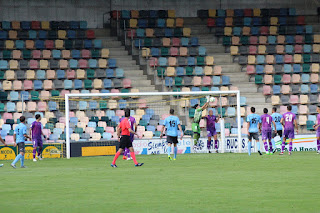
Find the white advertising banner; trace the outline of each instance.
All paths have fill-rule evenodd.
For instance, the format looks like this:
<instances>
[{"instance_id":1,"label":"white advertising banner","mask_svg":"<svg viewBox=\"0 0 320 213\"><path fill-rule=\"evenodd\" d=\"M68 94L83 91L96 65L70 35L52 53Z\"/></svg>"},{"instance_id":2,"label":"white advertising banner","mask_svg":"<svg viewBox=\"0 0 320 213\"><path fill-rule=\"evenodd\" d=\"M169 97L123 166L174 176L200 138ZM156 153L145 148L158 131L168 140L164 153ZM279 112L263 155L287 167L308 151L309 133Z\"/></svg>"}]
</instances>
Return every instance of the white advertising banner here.
<instances>
[{"instance_id":1,"label":"white advertising banner","mask_svg":"<svg viewBox=\"0 0 320 213\"><path fill-rule=\"evenodd\" d=\"M167 144L166 139L137 139L139 140L134 140L133 145L136 154L148 155L155 154L167 154ZM178 147L178 154L193 153L208 153L207 144L207 138L200 138L197 148L193 149L193 138L186 138L179 140ZM315 135L297 135L293 141L293 151L316 151L316 139ZM239 145L237 137L226 137L224 144L221 143L219 138L219 152L221 152L224 146L224 152L238 152L238 145ZM247 144L248 140L245 135L242 139L240 146L243 154L247 152ZM281 147L281 142L279 136L276 140L276 146L279 152ZM260 140L260 148L262 152L265 152L262 140ZM210 150L213 151L214 149L214 141L211 142ZM252 143L253 151L257 151L255 148L255 143ZM286 145L286 150L288 149L288 145Z\"/></svg>"}]
</instances>

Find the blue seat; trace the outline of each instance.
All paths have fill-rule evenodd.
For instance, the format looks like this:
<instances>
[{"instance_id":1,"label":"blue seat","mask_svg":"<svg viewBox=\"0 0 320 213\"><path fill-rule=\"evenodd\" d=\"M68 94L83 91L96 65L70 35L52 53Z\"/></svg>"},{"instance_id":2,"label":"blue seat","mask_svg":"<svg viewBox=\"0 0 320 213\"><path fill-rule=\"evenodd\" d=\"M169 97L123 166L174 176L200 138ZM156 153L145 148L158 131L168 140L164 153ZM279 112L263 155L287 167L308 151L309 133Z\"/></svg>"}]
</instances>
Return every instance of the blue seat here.
<instances>
[{"instance_id":1,"label":"blue seat","mask_svg":"<svg viewBox=\"0 0 320 213\"><path fill-rule=\"evenodd\" d=\"M121 18L124 19L130 19L131 18L130 11L128 10L122 10L121 13Z\"/></svg>"},{"instance_id":2,"label":"blue seat","mask_svg":"<svg viewBox=\"0 0 320 213\"><path fill-rule=\"evenodd\" d=\"M158 11L156 10L150 10L150 18L158 18Z\"/></svg>"},{"instance_id":3,"label":"blue seat","mask_svg":"<svg viewBox=\"0 0 320 213\"><path fill-rule=\"evenodd\" d=\"M38 37L39 39L43 39L43 40L48 38L47 31L41 30L38 32Z\"/></svg>"},{"instance_id":4,"label":"blue seat","mask_svg":"<svg viewBox=\"0 0 320 213\"><path fill-rule=\"evenodd\" d=\"M304 34L304 26L296 26L296 34Z\"/></svg>"},{"instance_id":5,"label":"blue seat","mask_svg":"<svg viewBox=\"0 0 320 213\"><path fill-rule=\"evenodd\" d=\"M303 46L304 52L305 53L311 53L312 52L312 48L311 45L306 44Z\"/></svg>"},{"instance_id":6,"label":"blue seat","mask_svg":"<svg viewBox=\"0 0 320 213\"><path fill-rule=\"evenodd\" d=\"M305 84L302 84L300 88L301 93L309 93L310 87L309 89L309 85Z\"/></svg>"},{"instance_id":7,"label":"blue seat","mask_svg":"<svg viewBox=\"0 0 320 213\"><path fill-rule=\"evenodd\" d=\"M68 39L75 39L76 37L76 32L73 30L69 30L68 29L67 34Z\"/></svg>"},{"instance_id":8,"label":"blue seat","mask_svg":"<svg viewBox=\"0 0 320 213\"><path fill-rule=\"evenodd\" d=\"M54 128L53 130L53 134L57 135L58 133L58 135L62 134L63 130L60 128Z\"/></svg>"},{"instance_id":9,"label":"blue seat","mask_svg":"<svg viewBox=\"0 0 320 213\"><path fill-rule=\"evenodd\" d=\"M181 46L189 46L189 38L185 37L182 37L180 41L181 42Z\"/></svg>"},{"instance_id":10,"label":"blue seat","mask_svg":"<svg viewBox=\"0 0 320 213\"><path fill-rule=\"evenodd\" d=\"M124 78L124 70L121 68L117 68L116 71L116 78Z\"/></svg>"},{"instance_id":11,"label":"blue seat","mask_svg":"<svg viewBox=\"0 0 320 213\"><path fill-rule=\"evenodd\" d=\"M90 101L89 104L89 109L92 110L96 110L98 105L97 101Z\"/></svg>"},{"instance_id":12,"label":"blue seat","mask_svg":"<svg viewBox=\"0 0 320 213\"><path fill-rule=\"evenodd\" d=\"M244 11L241 9L235 9L234 12L234 16L237 17L243 17L244 15Z\"/></svg>"},{"instance_id":13,"label":"blue seat","mask_svg":"<svg viewBox=\"0 0 320 213\"><path fill-rule=\"evenodd\" d=\"M116 59L110 59L109 58L108 63L109 68L116 68L117 67L116 62L117 64Z\"/></svg>"},{"instance_id":14,"label":"blue seat","mask_svg":"<svg viewBox=\"0 0 320 213\"><path fill-rule=\"evenodd\" d=\"M176 75L179 76L184 76L185 75L184 68L182 67L177 67L176 70Z\"/></svg>"},{"instance_id":15,"label":"blue seat","mask_svg":"<svg viewBox=\"0 0 320 213\"><path fill-rule=\"evenodd\" d=\"M200 46L198 50L198 55L201 56L206 56L206 48L201 46Z\"/></svg>"},{"instance_id":16,"label":"blue seat","mask_svg":"<svg viewBox=\"0 0 320 213\"><path fill-rule=\"evenodd\" d=\"M213 86L213 88L212 86L210 90L213 91L220 91L219 87L217 87Z\"/></svg>"},{"instance_id":17,"label":"blue seat","mask_svg":"<svg viewBox=\"0 0 320 213\"><path fill-rule=\"evenodd\" d=\"M104 86L104 88L112 88L112 80L110 79L105 79L103 80Z\"/></svg>"},{"instance_id":18,"label":"blue seat","mask_svg":"<svg viewBox=\"0 0 320 213\"><path fill-rule=\"evenodd\" d=\"M111 121L118 123L119 121L119 116L112 116L111 119Z\"/></svg>"},{"instance_id":19,"label":"blue seat","mask_svg":"<svg viewBox=\"0 0 320 213\"><path fill-rule=\"evenodd\" d=\"M76 59L80 59L81 57L81 55L80 50L72 50L71 53L72 58Z\"/></svg>"},{"instance_id":20,"label":"blue seat","mask_svg":"<svg viewBox=\"0 0 320 213\"><path fill-rule=\"evenodd\" d=\"M257 63L258 64L265 64L265 56L263 55L259 55L256 57Z\"/></svg>"},{"instance_id":21,"label":"blue seat","mask_svg":"<svg viewBox=\"0 0 320 213\"><path fill-rule=\"evenodd\" d=\"M16 49L24 49L25 47L25 42L21 40L16 40L15 43Z\"/></svg>"},{"instance_id":22,"label":"blue seat","mask_svg":"<svg viewBox=\"0 0 320 213\"><path fill-rule=\"evenodd\" d=\"M259 27L251 27L251 35L256 36L260 34L259 31Z\"/></svg>"},{"instance_id":23,"label":"blue seat","mask_svg":"<svg viewBox=\"0 0 320 213\"><path fill-rule=\"evenodd\" d=\"M316 84L311 84L310 87L310 92L313 93L318 93L318 85Z\"/></svg>"},{"instance_id":24,"label":"blue seat","mask_svg":"<svg viewBox=\"0 0 320 213\"><path fill-rule=\"evenodd\" d=\"M261 18L259 17L254 17L252 20L252 25L255 26L261 26Z\"/></svg>"},{"instance_id":25,"label":"blue seat","mask_svg":"<svg viewBox=\"0 0 320 213\"><path fill-rule=\"evenodd\" d=\"M212 81L214 86L215 85L221 85L221 82L220 84L221 80L220 76L213 76Z\"/></svg>"},{"instance_id":26,"label":"blue seat","mask_svg":"<svg viewBox=\"0 0 320 213\"><path fill-rule=\"evenodd\" d=\"M276 55L275 60L276 58L276 63L279 64L285 63L284 62L284 60L283 55Z\"/></svg>"},{"instance_id":27,"label":"blue seat","mask_svg":"<svg viewBox=\"0 0 320 213\"><path fill-rule=\"evenodd\" d=\"M288 54L292 54L294 50L293 46L291 45L285 45L285 52Z\"/></svg>"},{"instance_id":28,"label":"blue seat","mask_svg":"<svg viewBox=\"0 0 320 213\"><path fill-rule=\"evenodd\" d=\"M53 101L49 101L48 103L49 111L56 111L57 109L57 102Z\"/></svg>"},{"instance_id":29,"label":"blue seat","mask_svg":"<svg viewBox=\"0 0 320 213\"><path fill-rule=\"evenodd\" d=\"M0 69L8 69L8 62L5 60L0 60Z\"/></svg>"},{"instance_id":30,"label":"blue seat","mask_svg":"<svg viewBox=\"0 0 320 213\"><path fill-rule=\"evenodd\" d=\"M192 107L196 105L197 104L199 104L199 99L191 99L190 102L190 106Z\"/></svg>"},{"instance_id":31,"label":"blue seat","mask_svg":"<svg viewBox=\"0 0 320 213\"><path fill-rule=\"evenodd\" d=\"M164 33L165 31L165 37L173 37L173 29L169 28L165 28Z\"/></svg>"},{"instance_id":32,"label":"blue seat","mask_svg":"<svg viewBox=\"0 0 320 213\"><path fill-rule=\"evenodd\" d=\"M46 74L44 70L37 70L36 73L36 77L38 80L42 80L46 79Z\"/></svg>"},{"instance_id":33,"label":"blue seat","mask_svg":"<svg viewBox=\"0 0 320 213\"><path fill-rule=\"evenodd\" d=\"M87 110L87 104L88 106L87 102L88 101L79 101L79 110Z\"/></svg>"},{"instance_id":34,"label":"blue seat","mask_svg":"<svg viewBox=\"0 0 320 213\"><path fill-rule=\"evenodd\" d=\"M271 44L276 44L276 36L268 36L268 43Z\"/></svg>"},{"instance_id":35,"label":"blue seat","mask_svg":"<svg viewBox=\"0 0 320 213\"><path fill-rule=\"evenodd\" d=\"M302 83L309 83L310 81L310 75L308 74L303 74L302 73L301 78Z\"/></svg>"},{"instance_id":36,"label":"blue seat","mask_svg":"<svg viewBox=\"0 0 320 213\"><path fill-rule=\"evenodd\" d=\"M220 123L215 123L215 127L217 132L221 132L221 128Z\"/></svg>"},{"instance_id":37,"label":"blue seat","mask_svg":"<svg viewBox=\"0 0 320 213\"><path fill-rule=\"evenodd\" d=\"M280 94L281 87L279 86L281 85L274 85L273 88L273 94Z\"/></svg>"},{"instance_id":38,"label":"blue seat","mask_svg":"<svg viewBox=\"0 0 320 213\"><path fill-rule=\"evenodd\" d=\"M195 75L200 76L202 76L204 73L203 68L201 67L196 66L195 69Z\"/></svg>"},{"instance_id":39,"label":"blue seat","mask_svg":"<svg viewBox=\"0 0 320 213\"><path fill-rule=\"evenodd\" d=\"M69 26L71 30L72 29L79 29L80 23L79 21L71 21Z\"/></svg>"},{"instance_id":40,"label":"blue seat","mask_svg":"<svg viewBox=\"0 0 320 213\"><path fill-rule=\"evenodd\" d=\"M142 120L148 121L147 122L148 124L150 120L150 116L146 114L144 115L142 115Z\"/></svg>"},{"instance_id":41,"label":"blue seat","mask_svg":"<svg viewBox=\"0 0 320 213\"><path fill-rule=\"evenodd\" d=\"M108 132L104 132L102 136L102 138L107 140L111 140L112 136L112 134Z\"/></svg>"},{"instance_id":42,"label":"blue seat","mask_svg":"<svg viewBox=\"0 0 320 213\"><path fill-rule=\"evenodd\" d=\"M2 28L2 29L6 30L10 30L11 28L11 23L8 21L2 21L2 26L1 24Z\"/></svg>"},{"instance_id":43,"label":"blue seat","mask_svg":"<svg viewBox=\"0 0 320 213\"><path fill-rule=\"evenodd\" d=\"M222 85L227 86L225 85L230 85L230 77L228 76L224 76L223 74L222 79Z\"/></svg>"},{"instance_id":44,"label":"blue seat","mask_svg":"<svg viewBox=\"0 0 320 213\"><path fill-rule=\"evenodd\" d=\"M173 83L173 78L171 77L165 77L165 85L168 87L172 87Z\"/></svg>"},{"instance_id":45,"label":"blue seat","mask_svg":"<svg viewBox=\"0 0 320 213\"><path fill-rule=\"evenodd\" d=\"M56 71L57 80L58 79L65 79L65 71L64 70L60 70L60 69Z\"/></svg>"},{"instance_id":46,"label":"blue seat","mask_svg":"<svg viewBox=\"0 0 320 213\"><path fill-rule=\"evenodd\" d=\"M10 99L8 100L13 101L18 101L19 99L19 93L15 91L11 91L10 94Z\"/></svg>"},{"instance_id":47,"label":"blue seat","mask_svg":"<svg viewBox=\"0 0 320 213\"><path fill-rule=\"evenodd\" d=\"M289 35L288 34L285 38L286 43L289 44L294 44L295 43L294 36Z\"/></svg>"},{"instance_id":48,"label":"blue seat","mask_svg":"<svg viewBox=\"0 0 320 213\"><path fill-rule=\"evenodd\" d=\"M264 66L262 65L256 65L256 74L263 74L264 72Z\"/></svg>"},{"instance_id":49,"label":"blue seat","mask_svg":"<svg viewBox=\"0 0 320 213\"><path fill-rule=\"evenodd\" d=\"M34 80L36 81L33 81L33 86L35 90L38 90L43 89L42 85L42 81L38 80Z\"/></svg>"},{"instance_id":50,"label":"blue seat","mask_svg":"<svg viewBox=\"0 0 320 213\"><path fill-rule=\"evenodd\" d=\"M291 73L292 71L292 65L290 64L284 64L284 73Z\"/></svg>"},{"instance_id":51,"label":"blue seat","mask_svg":"<svg viewBox=\"0 0 320 213\"><path fill-rule=\"evenodd\" d=\"M136 36L139 37L145 37L145 29L137 29L136 32Z\"/></svg>"},{"instance_id":52,"label":"blue seat","mask_svg":"<svg viewBox=\"0 0 320 213\"><path fill-rule=\"evenodd\" d=\"M21 100L28 101L29 101L29 92L27 91L21 91Z\"/></svg>"},{"instance_id":53,"label":"blue seat","mask_svg":"<svg viewBox=\"0 0 320 213\"><path fill-rule=\"evenodd\" d=\"M60 59L61 57L61 51L59 50L52 50L51 53L52 53L52 57L55 59Z\"/></svg>"},{"instance_id":54,"label":"blue seat","mask_svg":"<svg viewBox=\"0 0 320 213\"><path fill-rule=\"evenodd\" d=\"M287 25L287 17L279 17L279 21L278 21L280 26L284 26Z\"/></svg>"},{"instance_id":55,"label":"blue seat","mask_svg":"<svg viewBox=\"0 0 320 213\"><path fill-rule=\"evenodd\" d=\"M252 18L250 17L244 17L244 26L251 26L252 20Z\"/></svg>"},{"instance_id":56,"label":"blue seat","mask_svg":"<svg viewBox=\"0 0 320 213\"><path fill-rule=\"evenodd\" d=\"M101 91L100 89L100 93L110 93L110 91L106 89L102 89Z\"/></svg>"},{"instance_id":57,"label":"blue seat","mask_svg":"<svg viewBox=\"0 0 320 213\"><path fill-rule=\"evenodd\" d=\"M87 49L91 49L92 47L92 41L90 40L84 40L84 48Z\"/></svg>"},{"instance_id":58,"label":"blue seat","mask_svg":"<svg viewBox=\"0 0 320 213\"><path fill-rule=\"evenodd\" d=\"M187 60L187 65L190 66L195 66L195 58L193 57L188 57Z\"/></svg>"},{"instance_id":59,"label":"blue seat","mask_svg":"<svg viewBox=\"0 0 320 213\"><path fill-rule=\"evenodd\" d=\"M280 8L279 12L280 16L288 16L288 11L289 13L288 8Z\"/></svg>"},{"instance_id":60,"label":"blue seat","mask_svg":"<svg viewBox=\"0 0 320 213\"><path fill-rule=\"evenodd\" d=\"M158 61L160 67L161 66L167 66L167 58L163 57L160 57Z\"/></svg>"},{"instance_id":61,"label":"blue seat","mask_svg":"<svg viewBox=\"0 0 320 213\"><path fill-rule=\"evenodd\" d=\"M225 17L226 15L226 11L223 9L218 9L217 12L217 16L220 17Z\"/></svg>"},{"instance_id":62,"label":"blue seat","mask_svg":"<svg viewBox=\"0 0 320 213\"><path fill-rule=\"evenodd\" d=\"M114 78L115 77L114 74L114 70L112 69L106 69L106 77L109 78Z\"/></svg>"},{"instance_id":63,"label":"blue seat","mask_svg":"<svg viewBox=\"0 0 320 213\"><path fill-rule=\"evenodd\" d=\"M102 40L98 39L94 39L96 40L93 40L94 48L99 49L103 48L102 47Z\"/></svg>"},{"instance_id":64,"label":"blue seat","mask_svg":"<svg viewBox=\"0 0 320 213\"><path fill-rule=\"evenodd\" d=\"M148 125L147 127L147 131L153 131L151 132L155 133L155 126L152 126Z\"/></svg>"},{"instance_id":65,"label":"blue seat","mask_svg":"<svg viewBox=\"0 0 320 213\"><path fill-rule=\"evenodd\" d=\"M78 60L72 59L70 59L69 62L69 66L71 69L75 69L78 68Z\"/></svg>"},{"instance_id":66,"label":"blue seat","mask_svg":"<svg viewBox=\"0 0 320 213\"><path fill-rule=\"evenodd\" d=\"M198 46L199 45L198 38L196 37L192 37L190 41L191 46Z\"/></svg>"},{"instance_id":67,"label":"blue seat","mask_svg":"<svg viewBox=\"0 0 320 213\"><path fill-rule=\"evenodd\" d=\"M313 27L310 25L306 25L305 28L305 33L308 34L312 34L313 32Z\"/></svg>"},{"instance_id":68,"label":"blue seat","mask_svg":"<svg viewBox=\"0 0 320 213\"><path fill-rule=\"evenodd\" d=\"M37 40L37 32L33 30L29 30L28 35L29 33L29 39L35 40L36 38Z\"/></svg>"},{"instance_id":69,"label":"blue seat","mask_svg":"<svg viewBox=\"0 0 320 213\"><path fill-rule=\"evenodd\" d=\"M80 21L79 28L82 29L87 29L87 21Z\"/></svg>"},{"instance_id":70,"label":"blue seat","mask_svg":"<svg viewBox=\"0 0 320 213\"><path fill-rule=\"evenodd\" d=\"M88 64L90 68L97 68L98 67L98 63L96 59L89 59Z\"/></svg>"},{"instance_id":71,"label":"blue seat","mask_svg":"<svg viewBox=\"0 0 320 213\"><path fill-rule=\"evenodd\" d=\"M240 99L240 106L245 106L246 104L246 97L241 96Z\"/></svg>"},{"instance_id":72,"label":"blue seat","mask_svg":"<svg viewBox=\"0 0 320 213\"><path fill-rule=\"evenodd\" d=\"M138 19L138 27L141 28L146 28L148 25L148 21L145 19Z\"/></svg>"},{"instance_id":73,"label":"blue seat","mask_svg":"<svg viewBox=\"0 0 320 213\"><path fill-rule=\"evenodd\" d=\"M297 115L298 113L298 106L296 105L292 105L292 109L291 112Z\"/></svg>"},{"instance_id":74,"label":"blue seat","mask_svg":"<svg viewBox=\"0 0 320 213\"><path fill-rule=\"evenodd\" d=\"M23 21L19 24L21 25L21 29L26 30L30 30L31 26L31 22L29 21Z\"/></svg>"},{"instance_id":75,"label":"blue seat","mask_svg":"<svg viewBox=\"0 0 320 213\"><path fill-rule=\"evenodd\" d=\"M315 122L316 120L316 116L314 115L308 115L308 120L311 121Z\"/></svg>"},{"instance_id":76,"label":"blue seat","mask_svg":"<svg viewBox=\"0 0 320 213\"><path fill-rule=\"evenodd\" d=\"M42 112L35 112L35 115L39 114L41 117L44 117L44 113Z\"/></svg>"},{"instance_id":77,"label":"blue seat","mask_svg":"<svg viewBox=\"0 0 320 213\"><path fill-rule=\"evenodd\" d=\"M159 57L159 48L151 48L151 55L154 57Z\"/></svg>"},{"instance_id":78,"label":"blue seat","mask_svg":"<svg viewBox=\"0 0 320 213\"><path fill-rule=\"evenodd\" d=\"M106 116L110 118L114 116L115 116L115 114L114 110L107 110L106 112Z\"/></svg>"},{"instance_id":79,"label":"blue seat","mask_svg":"<svg viewBox=\"0 0 320 213\"><path fill-rule=\"evenodd\" d=\"M87 126L89 127L96 128L97 127L97 123L92 121L89 121Z\"/></svg>"},{"instance_id":80,"label":"blue seat","mask_svg":"<svg viewBox=\"0 0 320 213\"><path fill-rule=\"evenodd\" d=\"M70 123L72 123L77 124L78 122L78 117L70 117Z\"/></svg>"},{"instance_id":81,"label":"blue seat","mask_svg":"<svg viewBox=\"0 0 320 213\"><path fill-rule=\"evenodd\" d=\"M82 84L82 80L76 79L74 81L74 88L77 89L82 89L83 88Z\"/></svg>"},{"instance_id":82,"label":"blue seat","mask_svg":"<svg viewBox=\"0 0 320 213\"><path fill-rule=\"evenodd\" d=\"M66 79L65 81L64 79L64 89L73 89L72 84L72 80L70 80Z\"/></svg>"},{"instance_id":83,"label":"blue seat","mask_svg":"<svg viewBox=\"0 0 320 213\"><path fill-rule=\"evenodd\" d=\"M216 26L219 27L224 27L225 25L225 19L220 17L218 18L216 18Z\"/></svg>"},{"instance_id":84,"label":"blue seat","mask_svg":"<svg viewBox=\"0 0 320 213\"><path fill-rule=\"evenodd\" d=\"M233 30L233 35L236 36L241 36L242 32L242 28L240 27L234 27Z\"/></svg>"},{"instance_id":85,"label":"blue seat","mask_svg":"<svg viewBox=\"0 0 320 213\"><path fill-rule=\"evenodd\" d=\"M144 40L142 39L135 39L135 47L138 48L145 46L144 45Z\"/></svg>"},{"instance_id":86,"label":"blue seat","mask_svg":"<svg viewBox=\"0 0 320 213\"><path fill-rule=\"evenodd\" d=\"M165 19L157 19L157 27L162 28L166 27L165 26L165 22L166 24Z\"/></svg>"},{"instance_id":87,"label":"blue seat","mask_svg":"<svg viewBox=\"0 0 320 213\"><path fill-rule=\"evenodd\" d=\"M237 114L236 113L235 107L228 107L227 110L227 114L229 117L233 117Z\"/></svg>"},{"instance_id":88,"label":"blue seat","mask_svg":"<svg viewBox=\"0 0 320 213\"><path fill-rule=\"evenodd\" d=\"M127 101L125 100L119 100L118 102L120 110L121 109L125 109L127 106Z\"/></svg>"},{"instance_id":89,"label":"blue seat","mask_svg":"<svg viewBox=\"0 0 320 213\"><path fill-rule=\"evenodd\" d=\"M36 49L45 49L45 45L43 40L37 40L36 39L35 44Z\"/></svg>"},{"instance_id":90,"label":"blue seat","mask_svg":"<svg viewBox=\"0 0 320 213\"><path fill-rule=\"evenodd\" d=\"M0 39L2 40L6 40L8 37L8 33L5 31L0 31Z\"/></svg>"},{"instance_id":91,"label":"blue seat","mask_svg":"<svg viewBox=\"0 0 320 213\"><path fill-rule=\"evenodd\" d=\"M200 91L200 88L198 87L193 87L192 86L191 91Z\"/></svg>"},{"instance_id":92,"label":"blue seat","mask_svg":"<svg viewBox=\"0 0 320 213\"><path fill-rule=\"evenodd\" d=\"M301 71L301 65L299 64L293 64L293 73L300 73Z\"/></svg>"}]
</instances>

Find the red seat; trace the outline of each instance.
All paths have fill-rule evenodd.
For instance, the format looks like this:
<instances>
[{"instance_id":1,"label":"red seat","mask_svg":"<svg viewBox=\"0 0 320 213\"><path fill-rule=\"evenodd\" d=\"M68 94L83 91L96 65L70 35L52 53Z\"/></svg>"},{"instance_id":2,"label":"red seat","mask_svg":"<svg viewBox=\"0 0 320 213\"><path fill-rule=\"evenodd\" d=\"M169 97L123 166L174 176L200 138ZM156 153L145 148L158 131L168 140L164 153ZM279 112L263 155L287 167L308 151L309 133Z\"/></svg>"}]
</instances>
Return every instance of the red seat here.
<instances>
[{"instance_id":1,"label":"red seat","mask_svg":"<svg viewBox=\"0 0 320 213\"><path fill-rule=\"evenodd\" d=\"M178 56L178 48L176 47L171 47L170 50L170 55L173 56Z\"/></svg>"},{"instance_id":2,"label":"red seat","mask_svg":"<svg viewBox=\"0 0 320 213\"><path fill-rule=\"evenodd\" d=\"M303 51L302 45L295 45L294 48L294 52L297 53L302 53L303 52L302 49Z\"/></svg>"},{"instance_id":3,"label":"red seat","mask_svg":"<svg viewBox=\"0 0 320 213\"><path fill-rule=\"evenodd\" d=\"M269 27L265 26L262 26L260 29L260 34L263 35L268 35L269 33Z\"/></svg>"},{"instance_id":4,"label":"red seat","mask_svg":"<svg viewBox=\"0 0 320 213\"><path fill-rule=\"evenodd\" d=\"M88 68L88 61L84 59L81 59L78 61L79 67L83 69L84 68Z\"/></svg>"},{"instance_id":5,"label":"red seat","mask_svg":"<svg viewBox=\"0 0 320 213\"><path fill-rule=\"evenodd\" d=\"M287 63L292 63L293 62L293 58L292 55L285 55L284 58L284 62Z\"/></svg>"},{"instance_id":6,"label":"red seat","mask_svg":"<svg viewBox=\"0 0 320 213\"><path fill-rule=\"evenodd\" d=\"M67 70L67 78L70 79L75 79L75 74L76 76L75 71L76 70Z\"/></svg>"},{"instance_id":7,"label":"red seat","mask_svg":"<svg viewBox=\"0 0 320 213\"><path fill-rule=\"evenodd\" d=\"M23 84L24 88L24 90L32 90L33 88L33 82L30 80L25 80Z\"/></svg>"},{"instance_id":8,"label":"red seat","mask_svg":"<svg viewBox=\"0 0 320 213\"><path fill-rule=\"evenodd\" d=\"M252 15L252 9L244 9L244 16L247 17L251 17Z\"/></svg>"},{"instance_id":9,"label":"red seat","mask_svg":"<svg viewBox=\"0 0 320 213\"><path fill-rule=\"evenodd\" d=\"M136 30L134 29L129 29L127 32L127 37L130 38L135 38L136 36Z\"/></svg>"},{"instance_id":10,"label":"red seat","mask_svg":"<svg viewBox=\"0 0 320 213\"><path fill-rule=\"evenodd\" d=\"M297 24L300 25L305 25L305 16L298 16L297 19Z\"/></svg>"},{"instance_id":11,"label":"red seat","mask_svg":"<svg viewBox=\"0 0 320 213\"><path fill-rule=\"evenodd\" d=\"M94 39L95 38L95 34L94 30L87 30L86 35L87 33L87 38L90 39Z\"/></svg>"},{"instance_id":12,"label":"red seat","mask_svg":"<svg viewBox=\"0 0 320 213\"><path fill-rule=\"evenodd\" d=\"M33 50L32 53L32 57L35 59L41 59L41 51L39 50Z\"/></svg>"},{"instance_id":13,"label":"red seat","mask_svg":"<svg viewBox=\"0 0 320 213\"><path fill-rule=\"evenodd\" d=\"M207 26L210 27L214 27L215 25L215 19L213 18L208 18L207 21Z\"/></svg>"},{"instance_id":14,"label":"red seat","mask_svg":"<svg viewBox=\"0 0 320 213\"><path fill-rule=\"evenodd\" d=\"M131 79L129 79L125 78L124 80L123 78L123 87L126 88L131 88L132 87L131 84Z\"/></svg>"},{"instance_id":15,"label":"red seat","mask_svg":"<svg viewBox=\"0 0 320 213\"><path fill-rule=\"evenodd\" d=\"M304 43L303 37L304 38L302 35L296 35L295 38L295 43L300 44Z\"/></svg>"},{"instance_id":16,"label":"red seat","mask_svg":"<svg viewBox=\"0 0 320 213\"><path fill-rule=\"evenodd\" d=\"M250 47L249 45L249 54L253 55L256 54L257 54L257 46L255 46L251 45Z\"/></svg>"},{"instance_id":17,"label":"red seat","mask_svg":"<svg viewBox=\"0 0 320 213\"><path fill-rule=\"evenodd\" d=\"M282 80L283 83L286 84L290 84L291 82L291 75L287 74L284 74Z\"/></svg>"},{"instance_id":18,"label":"red seat","mask_svg":"<svg viewBox=\"0 0 320 213\"><path fill-rule=\"evenodd\" d=\"M29 65L31 70L32 69L38 69L39 67L38 61L36 60L30 60Z\"/></svg>"},{"instance_id":19,"label":"red seat","mask_svg":"<svg viewBox=\"0 0 320 213\"><path fill-rule=\"evenodd\" d=\"M81 50L82 59L83 58L90 58L91 56L91 54L89 50L85 49Z\"/></svg>"},{"instance_id":20,"label":"red seat","mask_svg":"<svg viewBox=\"0 0 320 213\"><path fill-rule=\"evenodd\" d=\"M36 30L40 30L41 28L41 22L39 21L32 21L31 24L31 29Z\"/></svg>"},{"instance_id":21,"label":"red seat","mask_svg":"<svg viewBox=\"0 0 320 213\"><path fill-rule=\"evenodd\" d=\"M247 65L247 74L251 75L249 74L255 74L255 66L251 65Z\"/></svg>"},{"instance_id":22,"label":"red seat","mask_svg":"<svg viewBox=\"0 0 320 213\"><path fill-rule=\"evenodd\" d=\"M172 41L172 46L177 46L175 47L180 46L180 39L178 38L173 38Z\"/></svg>"},{"instance_id":23,"label":"red seat","mask_svg":"<svg viewBox=\"0 0 320 213\"><path fill-rule=\"evenodd\" d=\"M149 65L152 66L158 66L158 59L153 57L152 56L149 60Z\"/></svg>"},{"instance_id":24,"label":"red seat","mask_svg":"<svg viewBox=\"0 0 320 213\"><path fill-rule=\"evenodd\" d=\"M250 44L253 45L257 45L258 43L258 37L256 36L250 36L249 41Z\"/></svg>"},{"instance_id":25,"label":"red seat","mask_svg":"<svg viewBox=\"0 0 320 213\"><path fill-rule=\"evenodd\" d=\"M53 49L54 47L54 41L52 40L46 40L45 43L45 48L48 49Z\"/></svg>"}]
</instances>

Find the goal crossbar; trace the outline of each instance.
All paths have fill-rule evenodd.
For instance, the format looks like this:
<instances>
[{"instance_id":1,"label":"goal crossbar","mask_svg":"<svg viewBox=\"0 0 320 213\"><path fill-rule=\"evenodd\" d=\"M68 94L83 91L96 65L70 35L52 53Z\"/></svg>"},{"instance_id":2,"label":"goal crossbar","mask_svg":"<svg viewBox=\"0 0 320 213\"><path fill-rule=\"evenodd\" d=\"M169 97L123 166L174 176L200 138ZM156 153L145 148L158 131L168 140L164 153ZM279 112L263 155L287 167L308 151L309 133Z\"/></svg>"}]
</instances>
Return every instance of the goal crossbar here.
<instances>
[{"instance_id":1,"label":"goal crossbar","mask_svg":"<svg viewBox=\"0 0 320 213\"><path fill-rule=\"evenodd\" d=\"M128 96L170 96L193 95L216 95L231 94L235 94L236 96L237 108L237 121L238 139L237 137L238 143L238 152L241 153L241 126L240 103L240 91L238 90L231 90L227 91L201 91L179 92L148 92L126 93L91 93L69 94L65 94L65 101L66 123L66 151L67 159L70 159L70 129L69 102L69 98L76 97L107 97ZM224 134L222 137L225 138Z\"/></svg>"}]
</instances>

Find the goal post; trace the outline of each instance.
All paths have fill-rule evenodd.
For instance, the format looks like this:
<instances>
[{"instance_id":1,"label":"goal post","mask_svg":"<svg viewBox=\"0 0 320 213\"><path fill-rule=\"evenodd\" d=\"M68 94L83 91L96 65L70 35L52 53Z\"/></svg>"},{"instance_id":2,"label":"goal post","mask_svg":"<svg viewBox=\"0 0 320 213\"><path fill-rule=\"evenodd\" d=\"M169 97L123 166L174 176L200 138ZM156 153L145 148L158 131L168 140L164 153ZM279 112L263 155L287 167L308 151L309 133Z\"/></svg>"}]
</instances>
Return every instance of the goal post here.
<instances>
[{"instance_id":1,"label":"goal post","mask_svg":"<svg viewBox=\"0 0 320 213\"><path fill-rule=\"evenodd\" d=\"M66 128L66 156L69 160L71 156L71 145L70 122L70 101L75 100L85 99L96 100L113 100L119 97L125 97L146 98L154 101L147 101L146 104L158 108L158 112L160 117L163 110L169 107L170 108L173 103L177 109L181 106L174 102L188 101L195 98L203 98L208 95L215 97L220 97L218 102L221 101L221 97L226 96L235 96L235 103L232 105L236 107L235 113L236 111L237 134L238 148L237 152L242 153L241 146L242 139L241 136L241 120L240 97L240 90L230 90L228 91L193 91L171 92L142 92L120 93L75 93L65 94L65 106ZM224 120L222 118L221 133L221 144L223 148L225 146L224 142L225 140ZM220 111L222 114L222 109L221 104L217 103L219 104L211 107L216 108L221 107ZM174 97L185 97L183 98L175 99ZM166 111L167 115L170 111ZM175 114L178 116L180 114ZM166 97L165 99L162 97ZM129 104L129 108L131 108Z\"/></svg>"}]
</instances>

